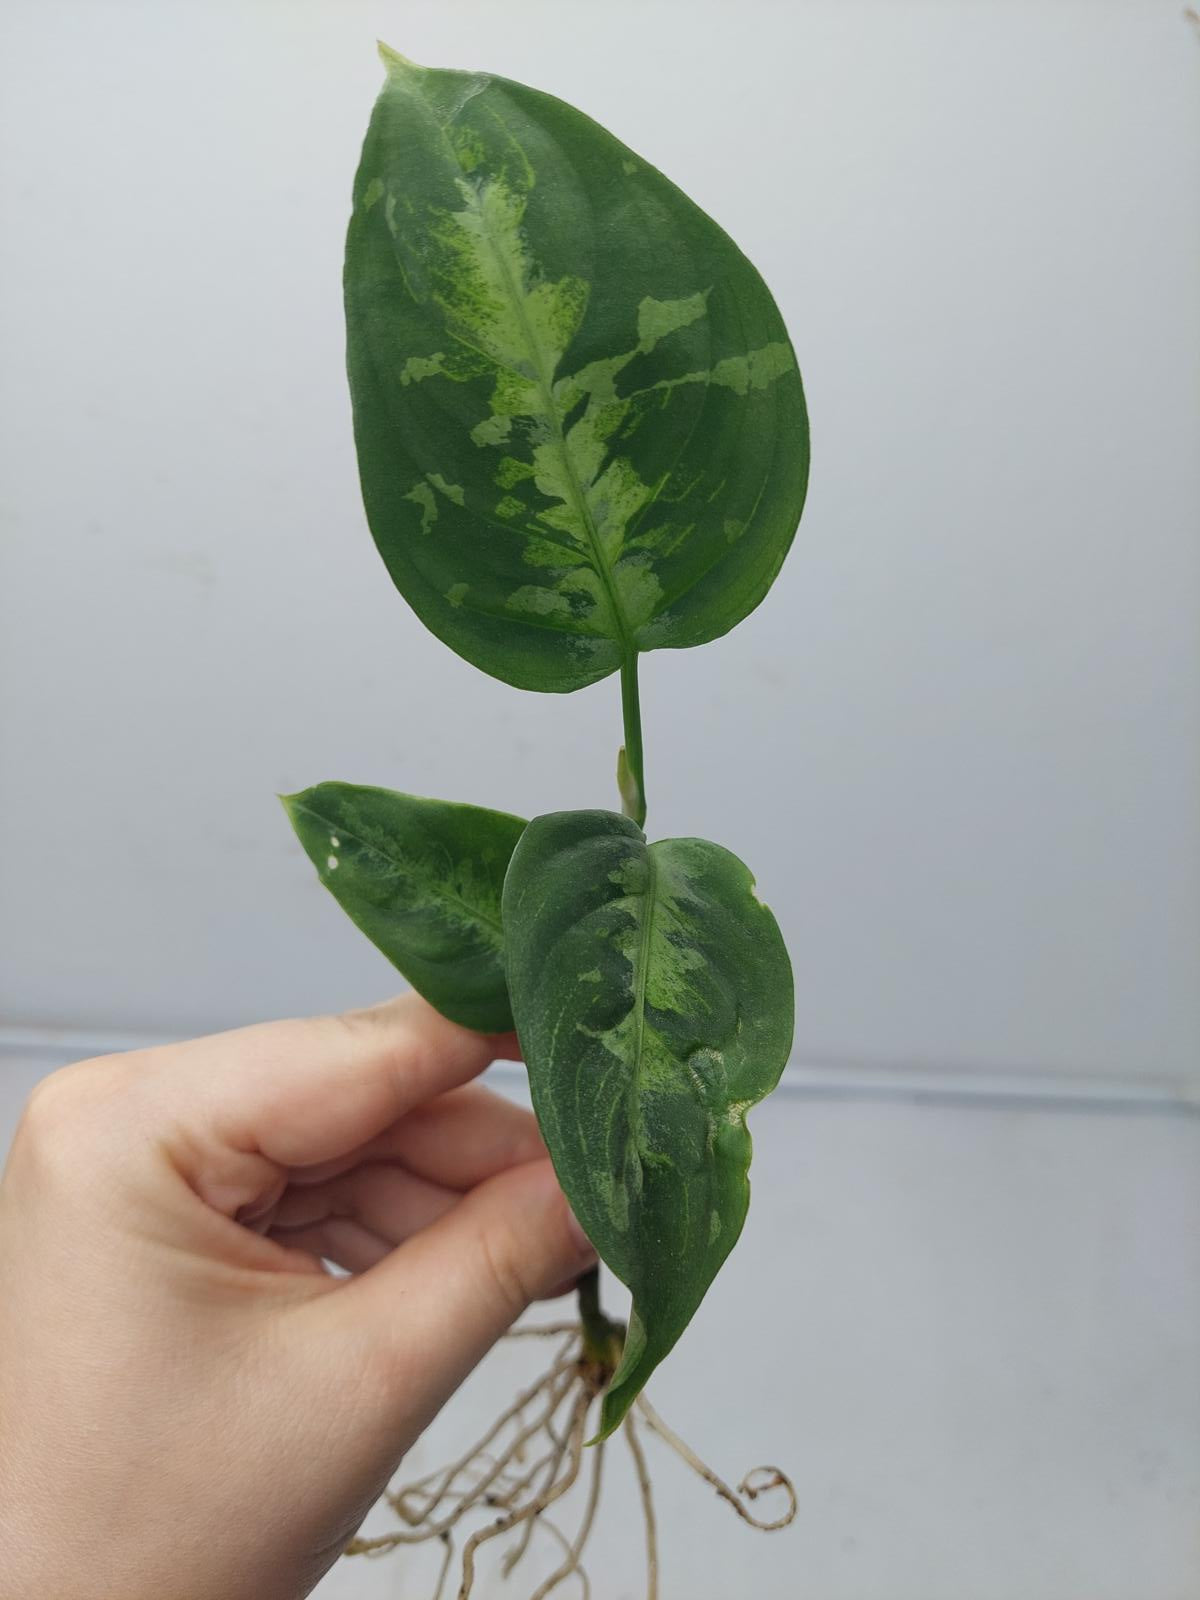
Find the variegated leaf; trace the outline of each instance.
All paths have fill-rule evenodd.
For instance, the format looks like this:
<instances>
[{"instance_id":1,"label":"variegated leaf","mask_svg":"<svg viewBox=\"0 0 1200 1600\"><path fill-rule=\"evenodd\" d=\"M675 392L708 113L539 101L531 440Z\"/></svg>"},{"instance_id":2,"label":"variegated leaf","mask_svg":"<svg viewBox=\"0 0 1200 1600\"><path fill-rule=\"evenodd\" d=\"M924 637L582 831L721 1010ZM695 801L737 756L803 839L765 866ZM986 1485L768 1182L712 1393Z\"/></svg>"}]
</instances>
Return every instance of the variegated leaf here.
<instances>
[{"instance_id":1,"label":"variegated leaf","mask_svg":"<svg viewBox=\"0 0 1200 1600\"><path fill-rule=\"evenodd\" d=\"M649 845L634 822L606 811L543 815L530 823L514 851L503 893L508 984L538 1119L565 1193L604 1261L632 1291L633 1304L623 1357L604 1399L601 1435L616 1427L650 1373L678 1340L740 1232L749 1202L747 1110L775 1087L789 1054L793 1021L792 972L779 930L742 862L714 843L678 838Z\"/></svg>"},{"instance_id":2,"label":"variegated leaf","mask_svg":"<svg viewBox=\"0 0 1200 1600\"><path fill-rule=\"evenodd\" d=\"M757 271L723 231L658 171L582 113L550 96L499 77L421 68L386 50L387 79L371 119L355 187L345 269L348 356L360 472L371 531L398 588L432 632L481 669L525 689L570 691L633 664L639 651L699 644L726 632L759 603L780 568L802 510L808 467L808 432L800 376L780 313Z\"/></svg>"},{"instance_id":3,"label":"variegated leaf","mask_svg":"<svg viewBox=\"0 0 1200 1600\"><path fill-rule=\"evenodd\" d=\"M475 806L421 798L379 788L328 781L281 799L299 839L323 883L351 919L424 997L448 1018L483 1032L506 1032L513 1026L504 973L501 904L503 880L512 852L525 824L521 818Z\"/></svg>"}]
</instances>

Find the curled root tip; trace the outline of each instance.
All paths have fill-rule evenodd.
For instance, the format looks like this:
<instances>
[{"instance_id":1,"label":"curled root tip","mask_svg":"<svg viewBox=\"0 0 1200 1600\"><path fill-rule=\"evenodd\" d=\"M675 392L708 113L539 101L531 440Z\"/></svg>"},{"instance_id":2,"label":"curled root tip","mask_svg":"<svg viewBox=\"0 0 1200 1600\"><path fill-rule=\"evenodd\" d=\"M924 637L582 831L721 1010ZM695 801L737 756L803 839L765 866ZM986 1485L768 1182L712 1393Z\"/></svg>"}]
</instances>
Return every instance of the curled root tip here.
<instances>
[{"instance_id":1,"label":"curled root tip","mask_svg":"<svg viewBox=\"0 0 1200 1600\"><path fill-rule=\"evenodd\" d=\"M780 1489L786 1497L786 1509L777 1517L770 1520L748 1517L754 1526L764 1531L775 1531L788 1526L795 1518L798 1512L798 1497L792 1481L781 1469L771 1466L762 1466L751 1469L737 1486L737 1495L753 1503L760 1496Z\"/></svg>"},{"instance_id":2,"label":"curled root tip","mask_svg":"<svg viewBox=\"0 0 1200 1600\"><path fill-rule=\"evenodd\" d=\"M634 1403L650 1428L695 1472L751 1526L761 1531L776 1531L789 1525L797 1515L798 1501L794 1487L786 1474L776 1467L759 1467L751 1470L736 1490L724 1481L657 1413L642 1392ZM785 1512L775 1519L765 1520L756 1516L745 1503L776 1489L784 1490L788 1503Z\"/></svg>"}]
</instances>

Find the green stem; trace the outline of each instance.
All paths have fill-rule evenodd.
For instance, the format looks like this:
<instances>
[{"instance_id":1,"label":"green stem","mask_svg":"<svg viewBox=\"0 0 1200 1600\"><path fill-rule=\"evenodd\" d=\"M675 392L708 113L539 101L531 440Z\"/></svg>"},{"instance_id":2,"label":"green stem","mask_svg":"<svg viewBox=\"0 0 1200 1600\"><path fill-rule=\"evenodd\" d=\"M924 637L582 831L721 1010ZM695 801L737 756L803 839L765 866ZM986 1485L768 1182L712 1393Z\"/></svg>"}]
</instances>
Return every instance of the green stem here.
<instances>
[{"instance_id":1,"label":"green stem","mask_svg":"<svg viewBox=\"0 0 1200 1600\"><path fill-rule=\"evenodd\" d=\"M644 827L646 812L643 747L638 677L638 653L632 650L622 663L621 678L624 743L618 756L618 784L622 799L624 813L640 827Z\"/></svg>"},{"instance_id":2,"label":"green stem","mask_svg":"<svg viewBox=\"0 0 1200 1600\"><path fill-rule=\"evenodd\" d=\"M624 814L643 828L646 816L643 745L638 676L638 652L630 646L622 662L621 678L624 743L619 751L617 776ZM584 1273L576 1286L585 1355L611 1372L618 1362L625 1335L624 1325L612 1320L601 1309L599 1297L599 1267Z\"/></svg>"},{"instance_id":3,"label":"green stem","mask_svg":"<svg viewBox=\"0 0 1200 1600\"><path fill-rule=\"evenodd\" d=\"M624 1330L601 1310L599 1298L599 1267L593 1267L580 1278L576 1287L585 1352L589 1359L612 1367L619 1353Z\"/></svg>"}]
</instances>

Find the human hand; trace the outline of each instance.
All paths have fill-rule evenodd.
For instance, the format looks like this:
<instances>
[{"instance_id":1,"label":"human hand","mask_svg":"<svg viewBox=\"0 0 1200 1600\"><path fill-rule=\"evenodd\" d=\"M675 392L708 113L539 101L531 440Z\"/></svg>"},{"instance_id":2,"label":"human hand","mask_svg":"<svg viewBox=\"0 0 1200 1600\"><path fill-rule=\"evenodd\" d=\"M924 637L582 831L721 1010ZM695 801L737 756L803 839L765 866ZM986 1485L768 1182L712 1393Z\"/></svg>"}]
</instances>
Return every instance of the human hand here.
<instances>
[{"instance_id":1,"label":"human hand","mask_svg":"<svg viewBox=\"0 0 1200 1600\"><path fill-rule=\"evenodd\" d=\"M16 1133L0 1190L0 1596L81 1600L292 1600L307 1593L337 1557L413 1442L473 1366L531 1300L563 1290L596 1259L565 1204L531 1115L469 1082L512 1041L482 1038L445 1020L414 995L365 1012L263 1025L191 1042L82 1063L51 1075L35 1090ZM355 1274L335 1279L320 1266L323 1256Z\"/></svg>"}]
</instances>

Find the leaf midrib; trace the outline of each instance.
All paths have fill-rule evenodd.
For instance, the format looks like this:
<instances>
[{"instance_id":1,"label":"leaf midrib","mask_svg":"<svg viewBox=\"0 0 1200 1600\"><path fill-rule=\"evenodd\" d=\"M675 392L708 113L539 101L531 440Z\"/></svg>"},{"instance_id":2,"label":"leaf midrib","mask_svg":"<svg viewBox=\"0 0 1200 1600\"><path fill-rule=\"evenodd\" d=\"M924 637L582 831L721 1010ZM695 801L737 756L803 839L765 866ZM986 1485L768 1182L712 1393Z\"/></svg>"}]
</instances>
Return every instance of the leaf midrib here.
<instances>
[{"instance_id":1,"label":"leaf midrib","mask_svg":"<svg viewBox=\"0 0 1200 1600\"><path fill-rule=\"evenodd\" d=\"M398 859L377 844L365 839L343 823L325 816L301 804L295 808L328 829L332 829L339 835L353 841L363 849L372 852L410 876L420 878L432 891L435 896L458 905L474 919L485 924L502 943L503 931L501 922L479 907L471 904L439 880L414 871L412 862Z\"/></svg>"},{"instance_id":2,"label":"leaf midrib","mask_svg":"<svg viewBox=\"0 0 1200 1600\"><path fill-rule=\"evenodd\" d=\"M645 853L647 868L647 879L637 966L634 977L634 1030L633 1069L630 1080L631 1122L635 1145L640 1161L642 1154L640 1136L641 1065L644 1046L645 1022L645 1002L655 909L657 898L657 867L651 847L646 846Z\"/></svg>"},{"instance_id":3,"label":"leaf midrib","mask_svg":"<svg viewBox=\"0 0 1200 1600\"><path fill-rule=\"evenodd\" d=\"M514 278L510 263L500 248L483 210L479 208L481 231L503 278L514 314L519 324L535 370L535 381L540 392L545 413L550 419L554 432L553 441L578 515L587 535L593 566L603 586L617 629L622 655L626 661L632 660L636 653L631 631L616 589L611 568L605 557L598 532L585 497L566 439L561 416L553 394L552 373L548 373L545 355L525 312L520 286Z\"/></svg>"}]
</instances>

